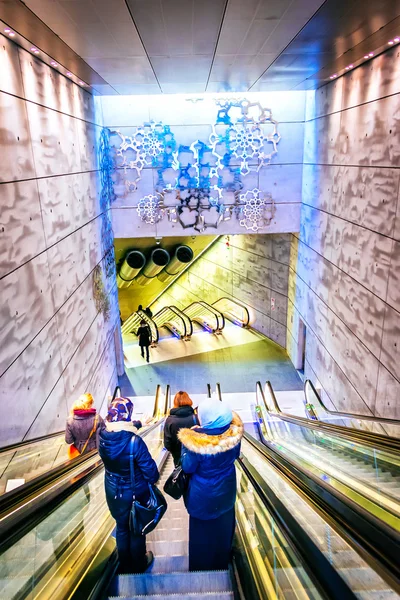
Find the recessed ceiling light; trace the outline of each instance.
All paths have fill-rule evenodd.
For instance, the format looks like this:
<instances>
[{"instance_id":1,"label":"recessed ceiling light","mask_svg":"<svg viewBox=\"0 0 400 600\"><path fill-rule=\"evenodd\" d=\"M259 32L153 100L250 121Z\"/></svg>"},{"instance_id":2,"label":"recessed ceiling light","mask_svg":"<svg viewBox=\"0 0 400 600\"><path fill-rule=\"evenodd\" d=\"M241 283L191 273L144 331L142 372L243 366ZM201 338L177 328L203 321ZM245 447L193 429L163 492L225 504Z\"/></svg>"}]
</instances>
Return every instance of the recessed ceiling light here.
<instances>
[{"instance_id":1,"label":"recessed ceiling light","mask_svg":"<svg viewBox=\"0 0 400 600\"><path fill-rule=\"evenodd\" d=\"M394 37L394 42L398 43L400 40L400 38L396 37L395 39Z\"/></svg>"},{"instance_id":2,"label":"recessed ceiling light","mask_svg":"<svg viewBox=\"0 0 400 600\"><path fill-rule=\"evenodd\" d=\"M6 33L10 33L11 29L7 28L3 31Z\"/></svg>"},{"instance_id":3,"label":"recessed ceiling light","mask_svg":"<svg viewBox=\"0 0 400 600\"><path fill-rule=\"evenodd\" d=\"M34 54L39 54L39 50L35 47L31 47L31 52L36 53Z\"/></svg>"},{"instance_id":4,"label":"recessed ceiling light","mask_svg":"<svg viewBox=\"0 0 400 600\"><path fill-rule=\"evenodd\" d=\"M79 81L79 84L83 86L87 85L82 81Z\"/></svg>"},{"instance_id":5,"label":"recessed ceiling light","mask_svg":"<svg viewBox=\"0 0 400 600\"><path fill-rule=\"evenodd\" d=\"M394 43L393 39L392 41L391 39L388 43L388 45L393 45Z\"/></svg>"},{"instance_id":6,"label":"recessed ceiling light","mask_svg":"<svg viewBox=\"0 0 400 600\"><path fill-rule=\"evenodd\" d=\"M368 59L369 57L369 55L364 55L364 59Z\"/></svg>"},{"instance_id":7,"label":"recessed ceiling light","mask_svg":"<svg viewBox=\"0 0 400 600\"><path fill-rule=\"evenodd\" d=\"M15 33L14 32L10 32L8 35L11 37L14 37L15 35Z\"/></svg>"},{"instance_id":8,"label":"recessed ceiling light","mask_svg":"<svg viewBox=\"0 0 400 600\"><path fill-rule=\"evenodd\" d=\"M58 63L54 61L51 61L51 65L55 67L58 66Z\"/></svg>"},{"instance_id":9,"label":"recessed ceiling light","mask_svg":"<svg viewBox=\"0 0 400 600\"><path fill-rule=\"evenodd\" d=\"M349 64L349 68L353 68L354 66L352 63L350 66Z\"/></svg>"},{"instance_id":10,"label":"recessed ceiling light","mask_svg":"<svg viewBox=\"0 0 400 600\"><path fill-rule=\"evenodd\" d=\"M369 54L369 57L373 57L374 55L373 51L372 53L371 51Z\"/></svg>"},{"instance_id":11,"label":"recessed ceiling light","mask_svg":"<svg viewBox=\"0 0 400 600\"><path fill-rule=\"evenodd\" d=\"M71 72L67 72L66 74L68 77L72 77L72 73Z\"/></svg>"}]
</instances>

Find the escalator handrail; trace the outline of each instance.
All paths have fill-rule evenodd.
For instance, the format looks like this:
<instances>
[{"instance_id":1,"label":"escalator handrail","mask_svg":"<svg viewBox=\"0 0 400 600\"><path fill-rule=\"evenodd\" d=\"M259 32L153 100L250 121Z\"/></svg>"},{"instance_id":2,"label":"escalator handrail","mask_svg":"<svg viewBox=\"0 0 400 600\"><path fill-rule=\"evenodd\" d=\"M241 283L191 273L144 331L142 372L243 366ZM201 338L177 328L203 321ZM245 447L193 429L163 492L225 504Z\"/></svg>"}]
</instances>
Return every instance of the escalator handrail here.
<instances>
[{"instance_id":1,"label":"escalator handrail","mask_svg":"<svg viewBox=\"0 0 400 600\"><path fill-rule=\"evenodd\" d=\"M145 320L149 327L151 331L152 337L151 343L157 343L159 340L159 332L156 323L154 323L153 319L148 316L142 309L131 314L125 321L122 326L122 331L128 322L129 322L128 330L134 326L130 322L131 319L134 320L134 317L138 317L141 320ZM153 334L154 332L155 339L153 339ZM125 333L123 330L123 336Z\"/></svg>"},{"instance_id":2,"label":"escalator handrail","mask_svg":"<svg viewBox=\"0 0 400 600\"><path fill-rule=\"evenodd\" d=\"M4 446L0 449L0 455L7 452L16 451L44 441L63 436L65 433L65 429L52 433L41 436L13 444ZM117 390L121 390L119 385L115 387L111 402L115 399Z\"/></svg>"},{"instance_id":3,"label":"escalator handrail","mask_svg":"<svg viewBox=\"0 0 400 600\"><path fill-rule=\"evenodd\" d=\"M85 463L90 462L88 453L87 459L82 461L82 470L77 474L65 479L63 483L56 487L48 494L32 505L26 506L17 515L13 508L9 509L9 514L5 514L2 518L0 524L0 554L15 543L39 523L43 518L57 507L68 497L75 491L87 483L104 468L100 455L91 465L85 467ZM163 419L161 419L147 428L143 433L138 432L142 437L146 436L159 426ZM94 451L89 455L92 460L98 452ZM71 469L77 465L71 465Z\"/></svg>"},{"instance_id":4,"label":"escalator handrail","mask_svg":"<svg viewBox=\"0 0 400 600\"><path fill-rule=\"evenodd\" d=\"M171 398L170 386L168 383L166 387L165 398L164 411L164 415L165 417L168 413L170 408L170 396Z\"/></svg>"},{"instance_id":5,"label":"escalator handrail","mask_svg":"<svg viewBox=\"0 0 400 600\"><path fill-rule=\"evenodd\" d=\"M245 310L246 317L246 321L245 323L246 327L249 324L250 320L250 315L247 307L239 302L231 298L225 297L221 297L211 305L214 306L216 305L220 302L224 300L230 301L233 304L235 304L241 308Z\"/></svg>"},{"instance_id":6,"label":"escalator handrail","mask_svg":"<svg viewBox=\"0 0 400 600\"><path fill-rule=\"evenodd\" d=\"M400 420L387 418L383 417L377 417L373 415L365 415L354 413L350 413L333 410L328 409L323 402L322 399L316 389L311 380L306 379L304 383L304 392L307 400L307 386L311 387L312 390L315 395L317 401L320 406L324 411L333 416L372 421L377 423L397 425L400 427Z\"/></svg>"},{"instance_id":7,"label":"escalator handrail","mask_svg":"<svg viewBox=\"0 0 400 600\"><path fill-rule=\"evenodd\" d=\"M153 317L154 322L156 323L157 327L161 327L166 324L170 323L169 319L166 320L158 323L157 325L156 320L156 319L161 316L163 312L167 313L169 311L171 312L180 319L183 326L183 337L186 337L188 335L187 330L187 324L181 314L177 313L173 306L168 306L163 308Z\"/></svg>"},{"instance_id":8,"label":"escalator handrail","mask_svg":"<svg viewBox=\"0 0 400 600\"><path fill-rule=\"evenodd\" d=\"M219 323L218 329L221 330L225 327L225 318L222 312L217 309L208 303L204 301L200 301L200 304L205 307L213 311L217 319L218 325ZM219 322L220 318L221 320L221 325Z\"/></svg>"},{"instance_id":9,"label":"escalator handrail","mask_svg":"<svg viewBox=\"0 0 400 600\"><path fill-rule=\"evenodd\" d=\"M332 522L340 525L341 535L344 534L348 543L357 550L361 548L369 564L373 563L373 568L381 573L389 583L400 591L400 571L398 559L400 546L400 534L341 492L304 467L299 465L266 440L258 423L261 443L245 432L243 437L255 448L309 500L313 502L318 508L328 515Z\"/></svg>"},{"instance_id":10,"label":"escalator handrail","mask_svg":"<svg viewBox=\"0 0 400 600\"><path fill-rule=\"evenodd\" d=\"M208 311L216 321L217 328L214 330L217 331L219 330L219 322L218 317L215 311L211 309L211 307L205 303L203 303L199 301L195 301L189 305L184 309L185 314L188 314L185 312L195 306L196 304L199 309L204 309L208 310ZM196 320L198 318L195 316L193 317L188 317L192 320Z\"/></svg>"},{"instance_id":11,"label":"escalator handrail","mask_svg":"<svg viewBox=\"0 0 400 600\"><path fill-rule=\"evenodd\" d=\"M345 439L353 443L359 442L363 444L378 450L385 451L400 452L400 439L376 433L325 422L324 421L308 419L304 417L283 413L279 407L274 411L269 408L266 402L265 395L262 389L260 381L256 383L256 391L261 394L267 413L284 421L288 422L311 429L322 431L327 434L331 434ZM273 401L277 406L277 401L270 382L266 383L270 391Z\"/></svg>"},{"instance_id":12,"label":"escalator handrail","mask_svg":"<svg viewBox=\"0 0 400 600\"><path fill-rule=\"evenodd\" d=\"M189 316L187 315L180 309L174 305L173 305L168 308L170 308L177 314L182 317L185 321L186 327L186 335L190 337L193 333L193 325L191 320ZM188 330L189 327L189 332Z\"/></svg>"},{"instance_id":13,"label":"escalator handrail","mask_svg":"<svg viewBox=\"0 0 400 600\"><path fill-rule=\"evenodd\" d=\"M324 597L334 600L355 600L356 596L332 565L328 559L318 547L309 535L301 526L296 519L247 459L241 455L238 461L261 501L278 526L290 548L301 558L305 571Z\"/></svg>"}]
</instances>

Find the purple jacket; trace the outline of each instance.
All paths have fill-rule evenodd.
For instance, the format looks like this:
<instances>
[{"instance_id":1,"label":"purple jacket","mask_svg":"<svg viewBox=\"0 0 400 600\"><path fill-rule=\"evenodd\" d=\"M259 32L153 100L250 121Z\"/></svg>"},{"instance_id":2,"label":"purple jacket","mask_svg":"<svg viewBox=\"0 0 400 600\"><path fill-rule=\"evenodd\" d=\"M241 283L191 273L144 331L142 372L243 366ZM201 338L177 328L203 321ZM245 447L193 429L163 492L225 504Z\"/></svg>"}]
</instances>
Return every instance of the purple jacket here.
<instances>
[{"instance_id":1,"label":"purple jacket","mask_svg":"<svg viewBox=\"0 0 400 600\"><path fill-rule=\"evenodd\" d=\"M65 440L67 444L74 444L81 453L93 427L95 419L97 415L97 422L96 431L92 434L85 450L86 453L96 448L98 444L97 440L99 432L103 426L103 420L101 416L96 414L95 409L91 409L87 410L80 410L74 411L74 415L68 418L66 425Z\"/></svg>"}]
</instances>

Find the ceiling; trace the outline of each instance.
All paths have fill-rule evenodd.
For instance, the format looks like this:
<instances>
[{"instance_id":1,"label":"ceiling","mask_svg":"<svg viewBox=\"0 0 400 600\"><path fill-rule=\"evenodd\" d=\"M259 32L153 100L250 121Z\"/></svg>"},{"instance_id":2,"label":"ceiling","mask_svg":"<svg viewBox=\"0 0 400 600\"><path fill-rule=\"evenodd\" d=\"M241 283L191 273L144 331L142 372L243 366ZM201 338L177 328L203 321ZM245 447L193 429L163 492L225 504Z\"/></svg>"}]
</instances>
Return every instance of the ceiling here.
<instances>
[{"instance_id":1,"label":"ceiling","mask_svg":"<svg viewBox=\"0 0 400 600\"><path fill-rule=\"evenodd\" d=\"M55 42L59 39L92 69L93 75L85 78L99 94L138 94L284 90L315 88L327 82L329 75L350 62L355 63L369 50L378 48L378 39L388 40L385 28L400 36L400 0L245 0L123 0L24 0L0 0L0 18L18 31L19 22L36 15L47 27ZM37 44L35 27L30 26L30 41Z\"/></svg>"}]
</instances>

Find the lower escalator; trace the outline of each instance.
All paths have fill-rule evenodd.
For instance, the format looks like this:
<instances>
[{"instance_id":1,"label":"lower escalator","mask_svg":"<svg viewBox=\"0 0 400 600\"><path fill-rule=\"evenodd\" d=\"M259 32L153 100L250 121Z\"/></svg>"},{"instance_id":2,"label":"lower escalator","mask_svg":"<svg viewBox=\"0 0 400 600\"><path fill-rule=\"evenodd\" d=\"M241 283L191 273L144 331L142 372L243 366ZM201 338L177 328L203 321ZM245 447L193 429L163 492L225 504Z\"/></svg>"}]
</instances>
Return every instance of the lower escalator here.
<instances>
[{"instance_id":1,"label":"lower escalator","mask_svg":"<svg viewBox=\"0 0 400 600\"><path fill-rule=\"evenodd\" d=\"M43 506L38 502L8 536L1 535L9 514L0 525L0 581L2 600L42 599L46 600L118 598L162 600L234 599L334 599L394 600L399 597L400 586L394 571L368 546L369 538L363 543L363 531L356 539L330 506L319 501L313 488L301 487L294 481L294 475L287 466L273 463L260 444L246 435L242 445L242 455L237 462L238 492L236 510L237 525L232 563L228 572L188 572L188 516L182 501L175 501L168 497L168 511L159 525L147 538L147 547L154 552L155 560L149 572L141 575L116 575L117 563L113 532L115 524L108 511L104 491L104 471L100 462L71 477L70 482L58 491L55 483L50 502ZM172 470L172 460L163 447L163 417L142 433L151 454L159 466L161 487Z\"/></svg>"}]
</instances>

